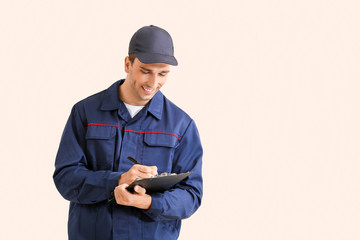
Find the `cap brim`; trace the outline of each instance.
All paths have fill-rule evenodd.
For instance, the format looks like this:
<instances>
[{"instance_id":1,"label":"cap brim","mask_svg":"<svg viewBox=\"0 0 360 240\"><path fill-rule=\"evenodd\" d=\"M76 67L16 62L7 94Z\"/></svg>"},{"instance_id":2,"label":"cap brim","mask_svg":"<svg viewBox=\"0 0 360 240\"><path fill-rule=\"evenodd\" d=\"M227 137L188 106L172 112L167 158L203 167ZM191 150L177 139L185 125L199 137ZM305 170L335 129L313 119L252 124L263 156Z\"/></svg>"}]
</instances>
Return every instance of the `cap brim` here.
<instances>
[{"instance_id":1,"label":"cap brim","mask_svg":"<svg viewBox=\"0 0 360 240\"><path fill-rule=\"evenodd\" d=\"M178 63L175 57L173 56L164 55L151 53L135 53L140 62L147 64L154 63L164 63L176 66L178 65Z\"/></svg>"}]
</instances>

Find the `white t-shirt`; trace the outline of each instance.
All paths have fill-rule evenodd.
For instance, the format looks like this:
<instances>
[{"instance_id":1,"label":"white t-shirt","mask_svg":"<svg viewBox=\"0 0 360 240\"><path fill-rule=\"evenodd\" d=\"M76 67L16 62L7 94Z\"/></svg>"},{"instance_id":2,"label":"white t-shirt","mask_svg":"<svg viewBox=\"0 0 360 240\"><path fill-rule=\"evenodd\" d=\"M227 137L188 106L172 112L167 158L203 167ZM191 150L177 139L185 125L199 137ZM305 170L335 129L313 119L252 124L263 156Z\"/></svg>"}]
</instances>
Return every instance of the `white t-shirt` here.
<instances>
[{"instance_id":1,"label":"white t-shirt","mask_svg":"<svg viewBox=\"0 0 360 240\"><path fill-rule=\"evenodd\" d=\"M125 105L128 110L128 113L129 111L131 117L133 118L137 113L141 111L141 109L145 106L136 106L127 104L124 102Z\"/></svg>"}]
</instances>

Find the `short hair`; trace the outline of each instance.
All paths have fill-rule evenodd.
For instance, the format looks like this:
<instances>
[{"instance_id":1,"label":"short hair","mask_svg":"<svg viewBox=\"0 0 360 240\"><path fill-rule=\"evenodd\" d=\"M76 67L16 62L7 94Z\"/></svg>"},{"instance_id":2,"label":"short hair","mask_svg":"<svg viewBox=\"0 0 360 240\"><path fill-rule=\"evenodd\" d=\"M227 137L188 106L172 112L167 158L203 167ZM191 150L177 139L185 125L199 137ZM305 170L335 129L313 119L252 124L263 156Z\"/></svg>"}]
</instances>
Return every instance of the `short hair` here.
<instances>
[{"instance_id":1,"label":"short hair","mask_svg":"<svg viewBox=\"0 0 360 240\"><path fill-rule=\"evenodd\" d=\"M131 63L132 64L133 64L136 57L136 54L134 53L130 53L129 55L129 59Z\"/></svg>"}]
</instances>

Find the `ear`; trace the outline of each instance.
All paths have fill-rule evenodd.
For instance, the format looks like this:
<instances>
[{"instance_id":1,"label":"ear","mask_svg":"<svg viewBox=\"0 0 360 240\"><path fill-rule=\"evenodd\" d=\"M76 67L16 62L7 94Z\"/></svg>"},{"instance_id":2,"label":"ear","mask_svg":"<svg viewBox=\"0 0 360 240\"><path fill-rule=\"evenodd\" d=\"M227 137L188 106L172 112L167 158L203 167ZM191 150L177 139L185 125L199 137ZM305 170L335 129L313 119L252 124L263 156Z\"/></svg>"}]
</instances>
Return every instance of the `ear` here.
<instances>
[{"instance_id":1,"label":"ear","mask_svg":"<svg viewBox=\"0 0 360 240\"><path fill-rule=\"evenodd\" d=\"M124 62L124 69L126 73L129 73L131 64L131 62L128 55L127 57L126 55Z\"/></svg>"}]
</instances>

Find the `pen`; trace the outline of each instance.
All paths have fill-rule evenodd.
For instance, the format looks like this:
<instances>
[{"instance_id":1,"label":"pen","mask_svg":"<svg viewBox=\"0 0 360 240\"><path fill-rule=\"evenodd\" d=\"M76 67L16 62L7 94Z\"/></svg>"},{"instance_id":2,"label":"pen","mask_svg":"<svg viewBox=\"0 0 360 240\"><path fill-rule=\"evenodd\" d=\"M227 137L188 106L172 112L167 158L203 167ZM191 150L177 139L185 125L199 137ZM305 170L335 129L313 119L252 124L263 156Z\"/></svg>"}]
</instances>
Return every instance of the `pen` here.
<instances>
[{"instance_id":1,"label":"pen","mask_svg":"<svg viewBox=\"0 0 360 240\"><path fill-rule=\"evenodd\" d=\"M135 164L139 164L139 162L135 159L132 157L130 156L127 158Z\"/></svg>"}]
</instances>

